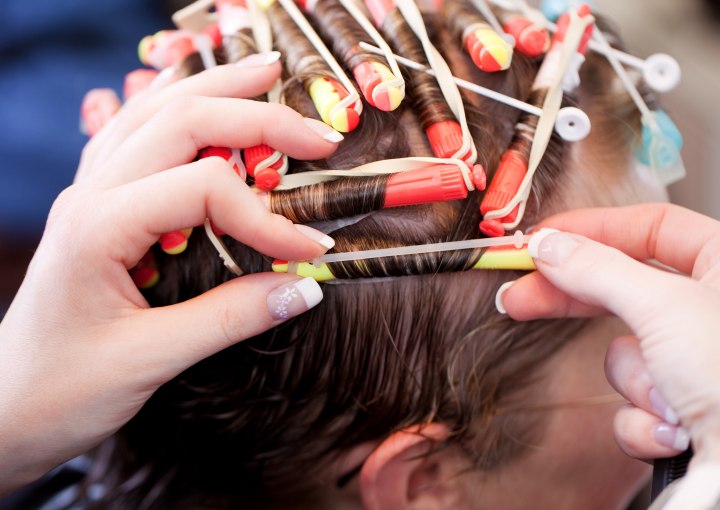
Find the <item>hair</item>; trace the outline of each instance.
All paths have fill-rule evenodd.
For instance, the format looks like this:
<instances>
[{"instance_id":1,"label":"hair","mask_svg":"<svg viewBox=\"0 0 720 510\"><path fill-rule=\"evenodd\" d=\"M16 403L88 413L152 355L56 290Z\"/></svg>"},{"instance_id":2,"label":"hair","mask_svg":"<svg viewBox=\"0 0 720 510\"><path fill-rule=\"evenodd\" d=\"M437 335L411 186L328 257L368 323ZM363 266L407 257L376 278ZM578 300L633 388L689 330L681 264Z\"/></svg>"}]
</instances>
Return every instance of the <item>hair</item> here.
<instances>
[{"instance_id":1,"label":"hair","mask_svg":"<svg viewBox=\"0 0 720 510\"><path fill-rule=\"evenodd\" d=\"M586 320L568 319L515 322L496 313L493 296L500 285L521 275L517 272L468 270L481 254L479 250L333 264L332 270L342 283L324 286L325 299L318 307L267 332L233 346L201 362L160 388L133 420L101 448L87 485L101 479L106 492L96 506L116 508L277 508L318 508L325 490L321 475L342 453L364 442L381 440L393 432L418 424L444 423L451 432L449 442L462 448L477 469L491 471L520 456L543 436L543 414L498 414L498 408L527 401L537 393L544 363L586 325ZM548 215L577 204L566 192L590 176L569 170L581 151L615 164L585 188L584 205L611 204L640 200L628 182L627 164L640 129L639 116L628 97L612 85L614 76L605 60L590 53L582 70L582 84L574 101L590 115L594 128L588 139L571 147L554 134L536 177L522 226L532 225ZM381 210L331 232L339 251L477 238L482 193L475 191L467 200ZM293 171L355 166L369 160L427 153L413 108L403 105L398 111L384 114L367 107L359 128L350 134L329 162L292 162ZM156 250L162 280L145 295L154 307L190 299L231 278L207 240L197 235L185 253L170 257ZM489 100L467 97L467 114L481 163L491 176L513 138L519 112ZM515 97L527 99L540 62L517 54L509 71L490 76L456 63L469 61L444 30L436 29L433 36L457 74ZM342 179L322 191L311 188L285 213L295 221L304 221L301 209L313 200L318 210L336 207L328 196L350 196L342 214L363 212L363 197L354 196L352 179ZM245 272L268 271L271 261L229 238L227 244ZM293 86L286 90L289 105L307 104L303 90ZM420 84L423 74L409 73L410 84ZM349 285L344 278L367 278Z\"/></svg>"}]
</instances>

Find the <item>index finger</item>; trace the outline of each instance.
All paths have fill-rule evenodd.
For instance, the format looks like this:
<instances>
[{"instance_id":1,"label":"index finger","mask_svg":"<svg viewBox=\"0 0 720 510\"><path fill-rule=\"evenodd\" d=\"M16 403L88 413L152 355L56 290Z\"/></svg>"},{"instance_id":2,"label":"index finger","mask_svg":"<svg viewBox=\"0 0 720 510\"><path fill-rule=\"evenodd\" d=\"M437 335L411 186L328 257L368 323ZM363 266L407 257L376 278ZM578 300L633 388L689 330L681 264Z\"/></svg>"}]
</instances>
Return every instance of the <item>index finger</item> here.
<instances>
[{"instance_id":1,"label":"index finger","mask_svg":"<svg viewBox=\"0 0 720 510\"><path fill-rule=\"evenodd\" d=\"M564 231L577 233L618 249L638 260L654 259L681 272L699 279L706 275L710 269L720 263L720 222L698 213L676 205L663 203L661 204L644 204L615 208L585 209L570 211L543 220L538 227L549 227Z\"/></svg>"}]
</instances>

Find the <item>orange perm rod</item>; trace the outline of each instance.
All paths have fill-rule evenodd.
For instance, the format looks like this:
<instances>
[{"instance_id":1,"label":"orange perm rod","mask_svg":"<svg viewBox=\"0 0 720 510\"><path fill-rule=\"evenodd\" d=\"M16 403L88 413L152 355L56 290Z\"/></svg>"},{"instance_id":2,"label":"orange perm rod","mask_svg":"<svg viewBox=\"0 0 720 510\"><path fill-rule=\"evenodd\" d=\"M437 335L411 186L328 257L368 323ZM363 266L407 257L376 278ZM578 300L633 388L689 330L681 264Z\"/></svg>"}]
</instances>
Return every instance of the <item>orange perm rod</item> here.
<instances>
[{"instance_id":1,"label":"orange perm rod","mask_svg":"<svg viewBox=\"0 0 720 510\"><path fill-rule=\"evenodd\" d=\"M519 191L528 169L530 151L538 119L525 113L515 127L515 135L509 148L504 152L497 170L482 200L480 210L483 217L492 211L498 211L506 207ZM558 21L558 30L553 37L550 49L538 73L533 86L533 96L539 100L537 106L541 106L547 94L548 77L556 76L559 71L557 68L559 56L570 19L568 14L564 14ZM499 237L506 233L503 224L516 222L520 208L520 203L510 212L500 219L483 219L480 224L480 229L486 236ZM587 49L588 42L592 34L593 25L589 25L585 31L576 53L582 56ZM590 15L590 8L584 3L577 11L580 17ZM582 59L575 65L580 66Z\"/></svg>"},{"instance_id":2,"label":"orange perm rod","mask_svg":"<svg viewBox=\"0 0 720 510\"><path fill-rule=\"evenodd\" d=\"M515 40L515 49L522 54L529 57L537 57L547 52L550 47L551 41L549 33L545 27L536 24L531 20L519 14L507 11L501 11L499 18L505 32L513 36Z\"/></svg>"},{"instance_id":3,"label":"orange perm rod","mask_svg":"<svg viewBox=\"0 0 720 510\"><path fill-rule=\"evenodd\" d=\"M147 289L151 288L157 284L159 280L159 274L155 257L152 251L148 251L129 272L133 281L138 288L143 289Z\"/></svg>"},{"instance_id":4,"label":"orange perm rod","mask_svg":"<svg viewBox=\"0 0 720 510\"><path fill-rule=\"evenodd\" d=\"M393 84L397 79L388 66L383 63L381 58L361 48L357 42L366 37L365 31L345 8L336 0L295 0L302 10L312 15L317 21L318 29L326 40L330 41L334 52L353 73L364 97L370 105L383 111L393 111L401 104L404 94L401 87Z\"/></svg>"},{"instance_id":5,"label":"orange perm rod","mask_svg":"<svg viewBox=\"0 0 720 510\"><path fill-rule=\"evenodd\" d=\"M80 131L90 137L92 137L100 131L120 109L122 105L120 100L113 89L93 89L86 93L83 99L80 112Z\"/></svg>"},{"instance_id":6,"label":"orange perm rod","mask_svg":"<svg viewBox=\"0 0 720 510\"><path fill-rule=\"evenodd\" d=\"M422 73L417 73L409 84L413 89L413 100L416 104L416 109L421 110L428 107L432 100L432 109L442 112L442 118L436 119L426 119L420 110L420 121L428 139L433 153L437 158L450 158L458 152L463 144L463 136L462 129L447 105L434 78ZM393 0L363 0L377 28L381 30L390 44L394 47L395 52L426 66L428 65L421 45L405 22L397 23L397 17L402 17ZM434 89L435 99L421 98L418 84L422 84L422 90ZM402 37L398 37L393 31L403 30ZM464 154L461 159L468 156Z\"/></svg>"}]
</instances>

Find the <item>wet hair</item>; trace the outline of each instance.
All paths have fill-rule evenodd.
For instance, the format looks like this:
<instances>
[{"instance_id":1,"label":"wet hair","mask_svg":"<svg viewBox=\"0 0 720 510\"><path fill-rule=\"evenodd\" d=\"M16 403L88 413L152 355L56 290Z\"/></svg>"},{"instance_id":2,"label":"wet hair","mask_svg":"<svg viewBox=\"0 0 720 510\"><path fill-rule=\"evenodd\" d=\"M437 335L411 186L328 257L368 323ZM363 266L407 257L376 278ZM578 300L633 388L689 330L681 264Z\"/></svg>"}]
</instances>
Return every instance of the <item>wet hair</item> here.
<instances>
[{"instance_id":1,"label":"wet hair","mask_svg":"<svg viewBox=\"0 0 720 510\"><path fill-rule=\"evenodd\" d=\"M517 272L467 270L481 253L470 251L334 264L332 269L340 281L323 287L325 300L316 308L265 333L231 347L195 365L159 389L138 414L111 441L102 446L87 485L100 480L106 493L95 506L106 508L320 508L327 486L323 474L334 460L357 445L386 438L393 432L418 424L444 423L450 431L449 442L460 447L478 470L491 471L521 456L543 436L543 414L498 413L499 408L538 397L543 364L587 324L584 320L544 320L517 323L496 313L493 296L501 284L521 276ZM574 101L589 114L594 127L588 139L571 147L554 135L539 169L522 227L577 203L567 192L589 178L581 202L585 205L626 203L639 200L629 182L628 165L641 123L627 95L617 90L611 68L600 56L590 54L581 72L582 84ZM467 200L377 211L332 233L338 251L478 238L482 192L472 192ZM326 167L349 168L369 160L428 153L413 109L406 105L392 113L383 113L366 106L359 129L349 134L329 162L292 162L294 172ZM231 278L207 240L196 235L185 253L173 257L157 252L162 280L145 295L154 307L191 299ZM481 162L491 176L513 136L520 113L490 100L467 97L468 117ZM509 71L488 77L477 71L442 29L433 34L456 74L516 97L527 99L540 62L517 54ZM344 213L363 213L363 197L348 178L332 184L332 191L304 190L290 217L303 220L299 210L312 200L319 209L335 207L326 196L343 195ZM245 272L269 271L270 260L229 239L225 240ZM596 154L608 168L602 176L584 174L582 154ZM286 90L289 104L307 104L302 87ZM410 81L420 78L411 71Z\"/></svg>"}]
</instances>

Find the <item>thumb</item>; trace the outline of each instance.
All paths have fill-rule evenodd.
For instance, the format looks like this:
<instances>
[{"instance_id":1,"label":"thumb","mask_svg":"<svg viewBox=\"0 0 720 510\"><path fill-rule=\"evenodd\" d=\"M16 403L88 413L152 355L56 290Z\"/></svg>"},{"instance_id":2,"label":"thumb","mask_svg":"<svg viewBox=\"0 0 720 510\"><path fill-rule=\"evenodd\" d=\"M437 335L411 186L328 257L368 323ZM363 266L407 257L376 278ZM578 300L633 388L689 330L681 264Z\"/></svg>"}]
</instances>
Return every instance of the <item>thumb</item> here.
<instances>
[{"instance_id":1,"label":"thumb","mask_svg":"<svg viewBox=\"0 0 720 510\"><path fill-rule=\"evenodd\" d=\"M683 336L687 334L687 327L682 320L671 320L681 317L690 317L698 313L698 301L702 301L701 285L687 277L659 270L635 260L618 250L578 235L560 232L553 229L542 229L533 235L528 246L528 251L535 260L539 271L556 287L574 299L587 305L601 307L623 319L639 337L644 338L657 334L659 328L669 327Z\"/></svg>"},{"instance_id":2,"label":"thumb","mask_svg":"<svg viewBox=\"0 0 720 510\"><path fill-rule=\"evenodd\" d=\"M190 300L170 306L142 310L134 319L133 329L136 333L131 340L137 343L134 352L142 352L143 363L164 380L168 380L195 363L231 345L261 333L317 305L323 298L322 290L316 281L311 278L299 279L293 275L268 273L258 273L234 279Z\"/></svg>"}]
</instances>

